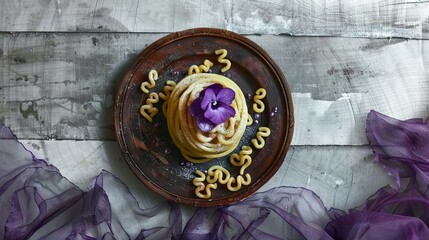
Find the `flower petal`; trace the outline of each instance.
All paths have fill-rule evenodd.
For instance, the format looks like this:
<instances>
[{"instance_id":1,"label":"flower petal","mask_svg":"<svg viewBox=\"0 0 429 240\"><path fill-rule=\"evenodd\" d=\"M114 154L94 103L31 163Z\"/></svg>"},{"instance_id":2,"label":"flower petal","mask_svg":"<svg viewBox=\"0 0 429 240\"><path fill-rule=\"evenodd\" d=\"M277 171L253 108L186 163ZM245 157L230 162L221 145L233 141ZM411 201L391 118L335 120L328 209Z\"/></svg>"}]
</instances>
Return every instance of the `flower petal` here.
<instances>
[{"instance_id":1,"label":"flower petal","mask_svg":"<svg viewBox=\"0 0 429 240\"><path fill-rule=\"evenodd\" d=\"M218 111L220 111L224 117L224 121L223 122L227 120L228 118L232 117L236 114L235 109L231 106L222 102L219 102L221 103L217 103L220 105L218 109Z\"/></svg>"},{"instance_id":2,"label":"flower petal","mask_svg":"<svg viewBox=\"0 0 429 240\"><path fill-rule=\"evenodd\" d=\"M218 102L218 106L215 110L210 107L205 111L204 116L205 118L209 119L216 125L224 122L230 117L235 115L235 109L228 105L222 102Z\"/></svg>"},{"instance_id":3,"label":"flower petal","mask_svg":"<svg viewBox=\"0 0 429 240\"><path fill-rule=\"evenodd\" d=\"M224 88L217 94L216 98L218 102L222 102L228 105L230 105L234 99L235 97L235 93L232 89L228 88Z\"/></svg>"},{"instance_id":4,"label":"flower petal","mask_svg":"<svg viewBox=\"0 0 429 240\"><path fill-rule=\"evenodd\" d=\"M217 108L213 108L213 107L210 103L208 107L206 108L208 109L205 109L204 113L204 117L208 119L212 118L216 113L218 110Z\"/></svg>"},{"instance_id":5,"label":"flower petal","mask_svg":"<svg viewBox=\"0 0 429 240\"><path fill-rule=\"evenodd\" d=\"M191 116L196 117L199 115L203 114L204 112L204 111L201 107L201 100L202 99L198 98L194 100L191 104L189 108L189 109Z\"/></svg>"},{"instance_id":6,"label":"flower petal","mask_svg":"<svg viewBox=\"0 0 429 240\"><path fill-rule=\"evenodd\" d=\"M216 95L223 89L224 89L222 85L217 83L211 85L207 88L212 90L213 90L213 91L215 94Z\"/></svg>"},{"instance_id":7,"label":"flower petal","mask_svg":"<svg viewBox=\"0 0 429 240\"><path fill-rule=\"evenodd\" d=\"M195 121L197 121L197 125L199 129L203 132L208 132L212 130L216 125L208 119L204 117L200 117Z\"/></svg>"},{"instance_id":8,"label":"flower petal","mask_svg":"<svg viewBox=\"0 0 429 240\"><path fill-rule=\"evenodd\" d=\"M216 101L216 95L213 90L214 89L208 88L205 90L204 96L202 98L201 105L200 105L203 110L205 110L209 108L212 102Z\"/></svg>"}]
</instances>

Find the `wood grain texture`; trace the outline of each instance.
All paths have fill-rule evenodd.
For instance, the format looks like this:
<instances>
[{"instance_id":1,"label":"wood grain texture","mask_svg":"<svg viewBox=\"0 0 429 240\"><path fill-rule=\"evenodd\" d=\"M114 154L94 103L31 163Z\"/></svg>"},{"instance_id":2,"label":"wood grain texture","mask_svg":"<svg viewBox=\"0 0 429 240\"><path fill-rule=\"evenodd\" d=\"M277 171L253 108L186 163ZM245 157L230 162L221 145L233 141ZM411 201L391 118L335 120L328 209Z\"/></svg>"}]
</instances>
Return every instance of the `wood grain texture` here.
<instances>
[{"instance_id":1,"label":"wood grain texture","mask_svg":"<svg viewBox=\"0 0 429 240\"><path fill-rule=\"evenodd\" d=\"M269 182L262 187L259 192L280 186L304 187L316 192L328 208L332 207L345 210L361 205L370 196L381 187L393 183L393 180L380 165L373 161L373 156L368 146L297 146L291 148L282 166ZM61 173L80 188L85 189L89 187L93 178L100 173L102 169L112 172L126 184L144 207L152 206L163 199L157 195L149 191L130 170L120 152L118 144L112 141L76 141L70 140L56 141L34 140L20 140L40 158L44 158L51 164L58 167Z\"/></svg>"},{"instance_id":2,"label":"wood grain texture","mask_svg":"<svg viewBox=\"0 0 429 240\"><path fill-rule=\"evenodd\" d=\"M95 35L81 34L66 35L62 34L25 34L8 35L0 40L1 44L1 65L0 69L1 83L1 95L5 104L1 105L1 116L13 121L12 125L21 126L14 130L19 137L25 137L22 133L28 131L28 138L52 138L61 139L65 138L80 139L113 139L113 100L115 96L116 86L139 51L159 36L148 35L142 38L136 36L112 34ZM126 42L118 40L125 36Z\"/></svg>"},{"instance_id":3,"label":"wood grain texture","mask_svg":"<svg viewBox=\"0 0 429 240\"><path fill-rule=\"evenodd\" d=\"M395 37L427 39L429 35L429 3L425 1L414 1L392 0L385 1L371 0L355 1L349 0L329 1L313 0L299 1L259 0L248 1L233 1L231 24L227 26L232 30L244 33L277 34L282 33L299 36L331 36L385 38Z\"/></svg>"},{"instance_id":4,"label":"wood grain texture","mask_svg":"<svg viewBox=\"0 0 429 240\"><path fill-rule=\"evenodd\" d=\"M217 0L213 1L207 0L196 1L190 0L166 0L152 1L148 0L138 1L116 1L108 0L86 1L69 1L53 0L41 1L21 0L17 1L11 0L4 0L0 12L0 31L52 31L63 32L67 31L78 32L88 31L93 32L168 32L180 30L197 26L216 27L226 28L226 23L225 19L229 19L231 6L230 1L223 1Z\"/></svg>"},{"instance_id":5,"label":"wood grain texture","mask_svg":"<svg viewBox=\"0 0 429 240\"><path fill-rule=\"evenodd\" d=\"M207 0L195 1L191 0L125 1L100 0L94 1L72 1L50 0L41 1L21 0L3 0L0 10L0 31L67 31L80 32L84 31L99 32L107 31L124 32L171 32L196 27L212 27L223 28L243 34L287 34L301 36L329 36L391 38L396 37L418 39L429 39L429 2L424 0L415 1L393 0L384 1L374 0L353 1L349 0L327 1L318 0L292 1L266 0L211 1Z\"/></svg>"},{"instance_id":6,"label":"wood grain texture","mask_svg":"<svg viewBox=\"0 0 429 240\"><path fill-rule=\"evenodd\" d=\"M266 50L280 67L288 80L292 92L295 109L295 129L293 145L359 145L366 144L365 129L366 114L373 109L396 118L425 117L429 115L428 106L429 73L427 69L429 62L429 44L426 40L376 39L273 36L269 35L257 36L247 36ZM0 37L0 116L19 138L34 139L81 139L114 140L113 117L114 100L117 87L127 68L131 65L137 54L149 44L165 34L83 33L30 33L12 34L2 33Z\"/></svg>"}]
</instances>

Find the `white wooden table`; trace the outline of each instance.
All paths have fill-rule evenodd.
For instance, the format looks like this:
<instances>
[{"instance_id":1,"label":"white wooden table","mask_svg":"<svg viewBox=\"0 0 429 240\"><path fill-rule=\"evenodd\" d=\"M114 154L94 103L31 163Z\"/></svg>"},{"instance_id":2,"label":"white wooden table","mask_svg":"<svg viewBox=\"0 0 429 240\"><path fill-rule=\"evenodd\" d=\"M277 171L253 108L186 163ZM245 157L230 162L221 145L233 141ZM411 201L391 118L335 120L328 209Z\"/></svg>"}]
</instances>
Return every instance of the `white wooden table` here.
<instances>
[{"instance_id":1,"label":"white wooden table","mask_svg":"<svg viewBox=\"0 0 429 240\"><path fill-rule=\"evenodd\" d=\"M113 118L115 91L125 71L139 52L149 44L171 32L198 27L224 28L244 35L257 43L269 53L280 67L288 80L292 92L295 111L295 130L292 146L281 169L260 191L283 185L305 187L315 191L327 206L346 210L359 205L379 188L393 182L381 167L375 163L365 135L366 114L372 109L399 119L419 117L424 118L429 115L429 1L390 0L386 1L366 0L359 1L349 0L323 1L319 0L265 1L202 0L114 1L110 0L82 1L47 0L43 1L21 0L1 0L0 8L0 118L30 150L59 168L62 174L83 189L89 188L91 179L105 169L115 174L126 183L144 208L164 200L151 192L134 176L121 155L114 133Z\"/></svg>"}]
</instances>

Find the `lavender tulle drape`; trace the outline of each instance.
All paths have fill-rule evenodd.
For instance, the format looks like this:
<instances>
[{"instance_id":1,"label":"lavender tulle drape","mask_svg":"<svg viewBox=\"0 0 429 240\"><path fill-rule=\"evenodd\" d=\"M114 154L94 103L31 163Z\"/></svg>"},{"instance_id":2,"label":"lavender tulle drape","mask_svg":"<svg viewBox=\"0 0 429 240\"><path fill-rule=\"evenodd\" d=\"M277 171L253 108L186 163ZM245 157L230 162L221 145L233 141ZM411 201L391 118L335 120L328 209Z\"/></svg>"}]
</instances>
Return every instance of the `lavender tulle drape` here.
<instances>
[{"instance_id":1,"label":"lavender tulle drape","mask_svg":"<svg viewBox=\"0 0 429 240\"><path fill-rule=\"evenodd\" d=\"M386 186L368 198L365 204L354 209L347 213L336 209L326 209L323 203L315 193L304 188L280 187L256 194L239 203L215 208L199 208L187 223L183 223L180 207L173 203L165 202L148 209L140 209L137 201L122 182L111 173L103 171L95 178L91 189L85 191L77 187L61 175L58 169L44 161L36 158L19 143L7 127L0 125L0 238L5 239L379 239L429 239L429 123L419 119L401 121L388 117L372 110L368 115L367 124L367 136L376 160L385 167L387 172L396 178L397 187Z\"/></svg>"}]
</instances>

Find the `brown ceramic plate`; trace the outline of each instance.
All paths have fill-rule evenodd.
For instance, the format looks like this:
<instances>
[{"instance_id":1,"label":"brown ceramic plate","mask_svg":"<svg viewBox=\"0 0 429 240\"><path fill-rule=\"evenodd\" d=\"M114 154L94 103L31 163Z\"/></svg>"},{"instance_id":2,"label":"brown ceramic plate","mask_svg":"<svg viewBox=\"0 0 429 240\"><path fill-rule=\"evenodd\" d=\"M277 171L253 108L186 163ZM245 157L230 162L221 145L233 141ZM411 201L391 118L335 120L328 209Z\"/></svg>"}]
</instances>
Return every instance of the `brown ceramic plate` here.
<instances>
[{"instance_id":1,"label":"brown ceramic plate","mask_svg":"<svg viewBox=\"0 0 429 240\"><path fill-rule=\"evenodd\" d=\"M115 124L117 137L122 151L127 162L133 171L147 187L169 200L183 204L206 207L230 204L244 199L252 194L270 179L283 163L292 138L293 128L293 110L291 94L284 76L279 68L265 51L255 43L243 36L226 30L207 28L198 28L172 33L158 40L143 50L121 82L115 104ZM254 137L259 126L268 126L271 130L271 135L267 138L265 147L261 150L255 150L252 154L253 162L246 170L252 177L251 185L243 186L238 192L230 192L224 185L220 185L213 193L211 199L201 199L195 196L192 180L196 170L204 171L214 165L221 165L228 169L234 177L238 174L238 168L231 165L227 157L216 159L203 164L187 164L169 136L166 121L161 110L162 99L157 106L160 111L151 123L140 115L139 110L144 103L148 95L143 93L140 89L140 84L147 79L148 73L151 69L158 70L159 78L155 87L150 91L161 92L166 80L173 80L177 82L186 76L188 68L193 64L200 65L206 58L213 62L212 72L227 76L238 84L245 94L252 95L260 87L266 88L267 94L265 101L266 109L258 118L252 110L253 99L249 97L248 102L249 112L258 122L248 127L244 136L235 152L239 152L241 146L245 144L251 146L250 140ZM213 53L220 48L228 49L227 57L232 63L231 69L224 73L219 72L223 65L217 62L217 56ZM273 117L274 108L277 110Z\"/></svg>"}]
</instances>

